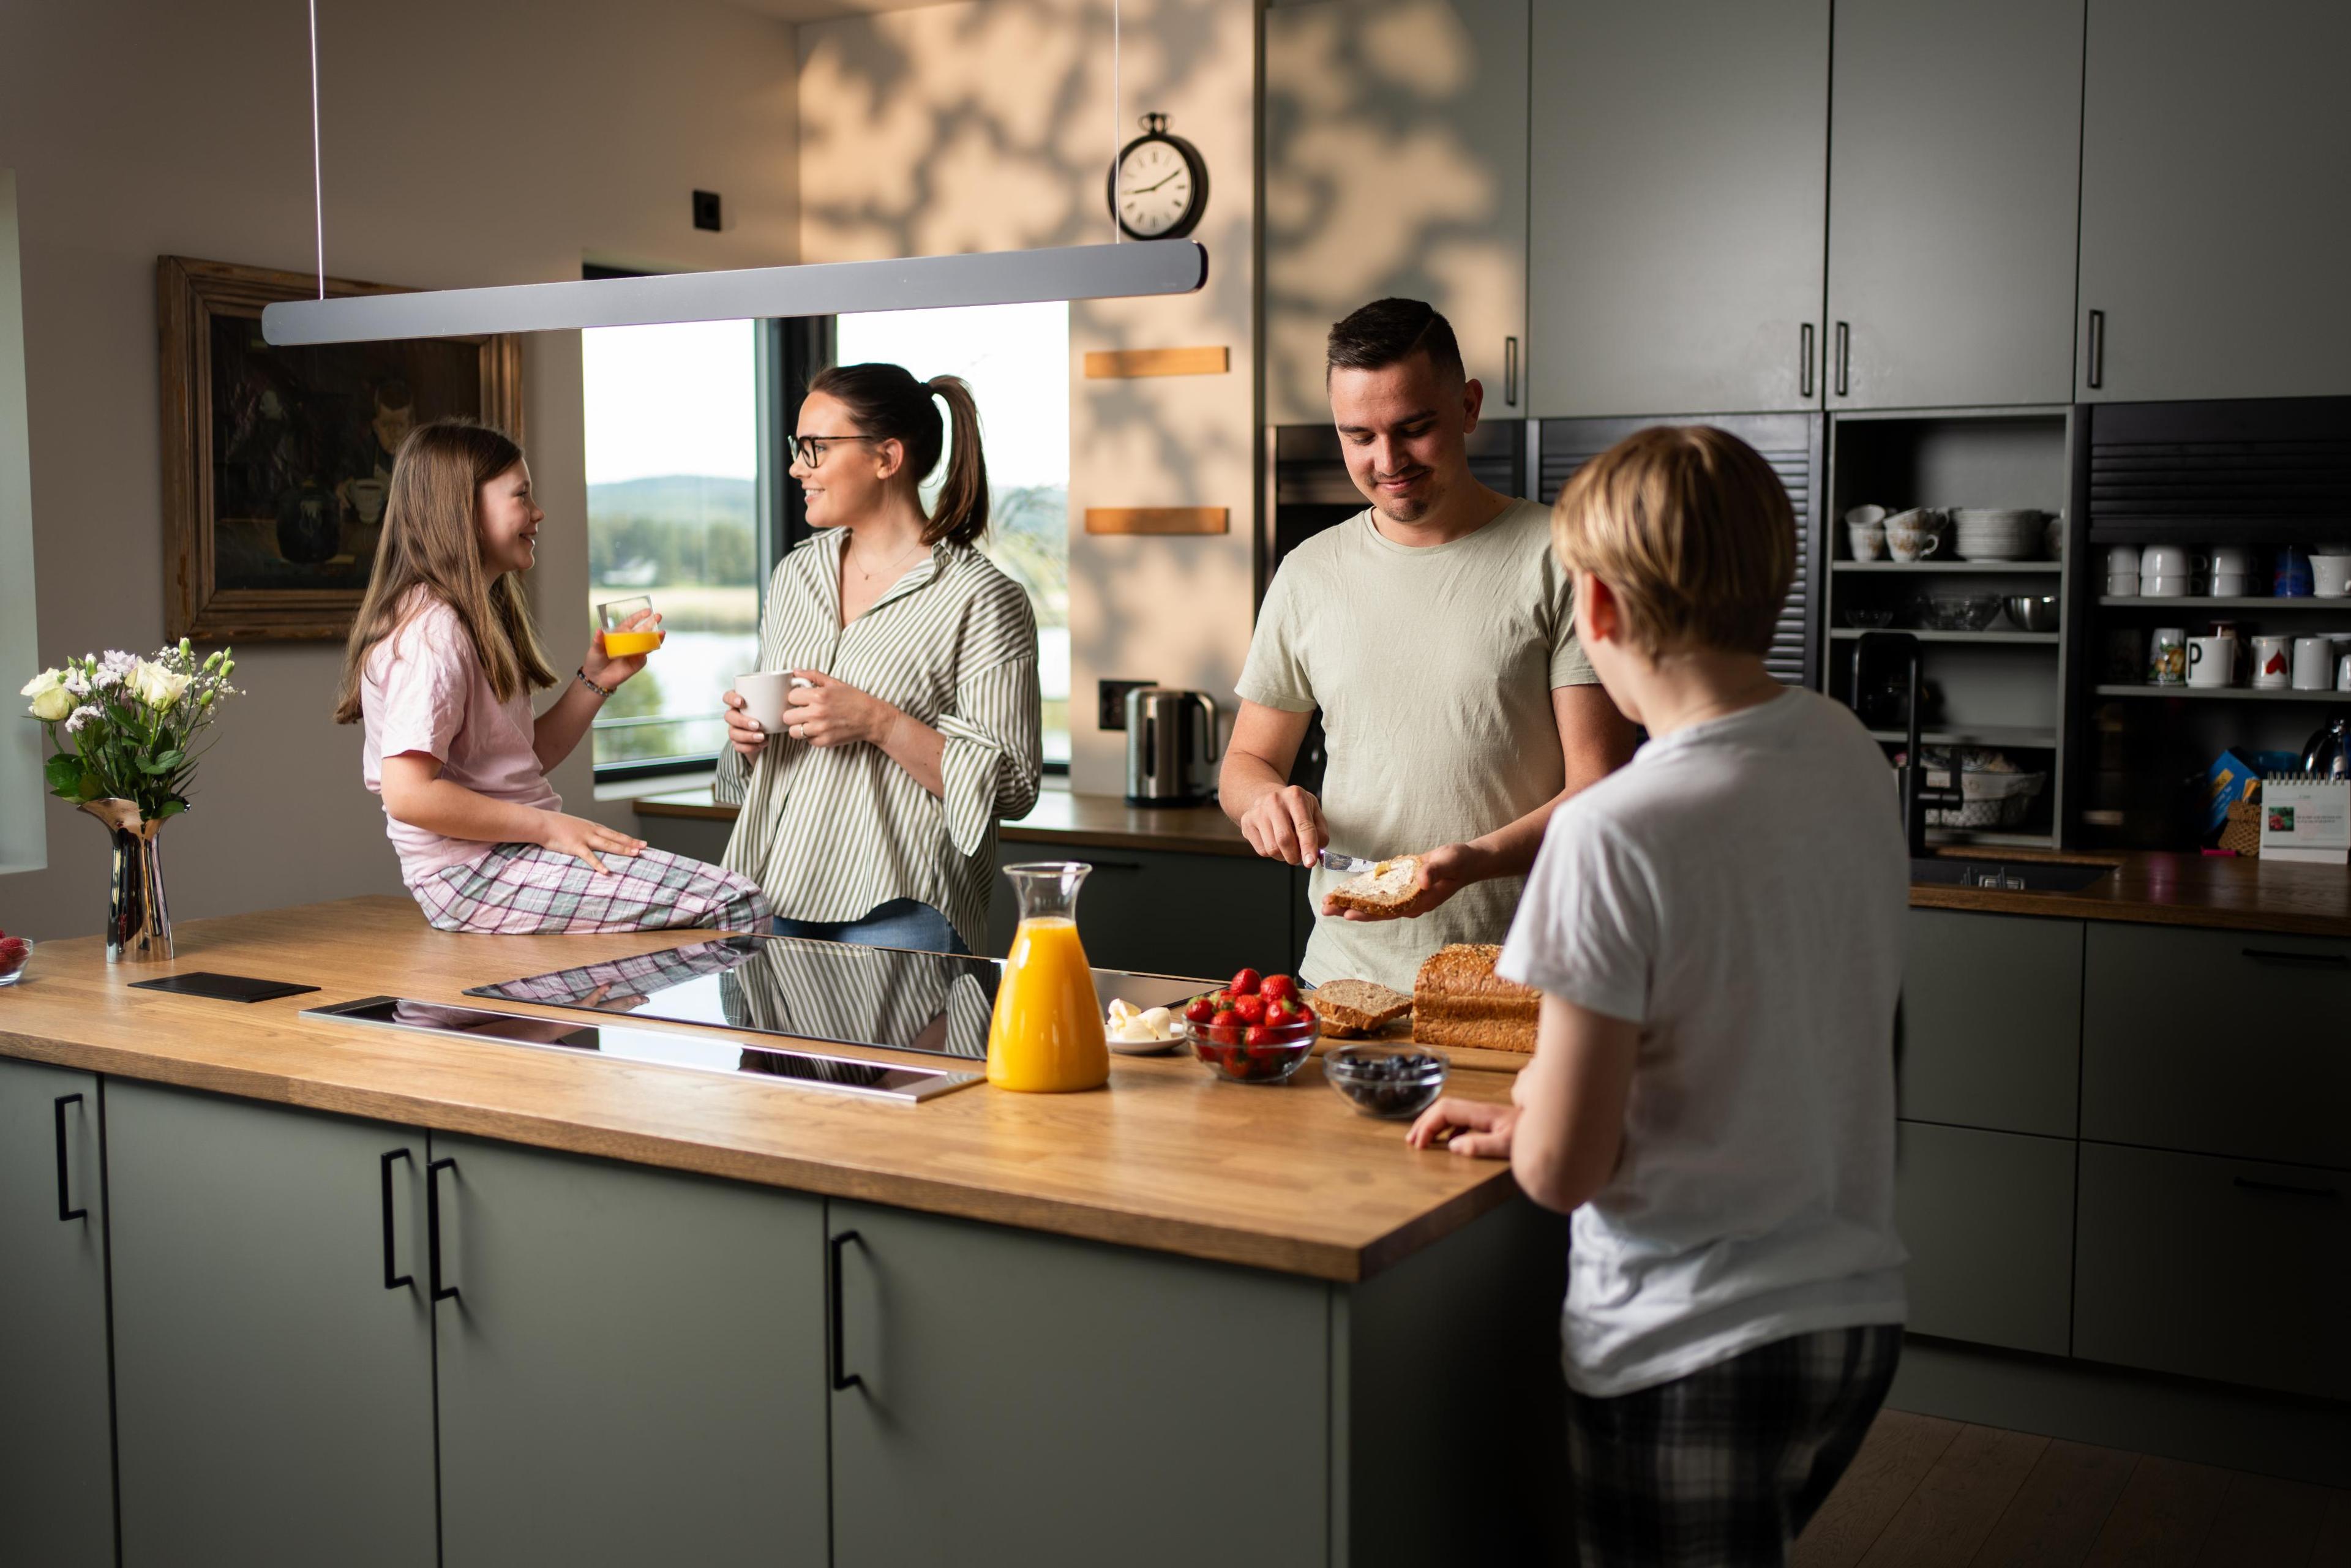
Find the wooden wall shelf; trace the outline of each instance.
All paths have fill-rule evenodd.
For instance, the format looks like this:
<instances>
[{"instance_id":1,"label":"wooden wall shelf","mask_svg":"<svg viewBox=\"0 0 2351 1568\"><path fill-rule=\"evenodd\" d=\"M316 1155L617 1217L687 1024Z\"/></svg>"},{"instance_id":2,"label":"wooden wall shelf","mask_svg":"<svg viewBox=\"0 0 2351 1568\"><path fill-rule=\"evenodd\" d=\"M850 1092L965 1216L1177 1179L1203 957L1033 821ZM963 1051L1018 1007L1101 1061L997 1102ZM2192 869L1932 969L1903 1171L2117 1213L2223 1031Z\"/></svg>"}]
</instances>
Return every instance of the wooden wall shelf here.
<instances>
[{"instance_id":1,"label":"wooden wall shelf","mask_svg":"<svg viewBox=\"0 0 2351 1568\"><path fill-rule=\"evenodd\" d=\"M1222 374L1229 371L1229 350L1224 346L1088 351L1083 358L1084 375L1090 379L1123 379L1162 376Z\"/></svg>"},{"instance_id":2,"label":"wooden wall shelf","mask_svg":"<svg viewBox=\"0 0 2351 1568\"><path fill-rule=\"evenodd\" d=\"M1229 531L1229 508L1196 507L1087 507L1084 512L1084 529L1090 535L1219 535Z\"/></svg>"}]
</instances>

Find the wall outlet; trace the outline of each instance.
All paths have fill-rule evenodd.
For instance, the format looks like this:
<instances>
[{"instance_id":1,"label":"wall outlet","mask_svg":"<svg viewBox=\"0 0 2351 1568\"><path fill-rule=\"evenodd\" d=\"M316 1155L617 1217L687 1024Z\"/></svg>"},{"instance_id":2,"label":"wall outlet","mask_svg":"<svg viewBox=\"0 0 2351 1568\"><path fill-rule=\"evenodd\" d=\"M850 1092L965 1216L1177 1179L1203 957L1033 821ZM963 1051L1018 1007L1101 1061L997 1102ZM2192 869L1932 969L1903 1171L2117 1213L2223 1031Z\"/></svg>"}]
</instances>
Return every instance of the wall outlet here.
<instances>
[{"instance_id":1,"label":"wall outlet","mask_svg":"<svg viewBox=\"0 0 2351 1568\"><path fill-rule=\"evenodd\" d=\"M1158 685L1155 680L1118 680L1105 679L1099 682L1099 700L1098 728L1106 731L1122 731L1125 729L1125 700L1129 691Z\"/></svg>"},{"instance_id":2,"label":"wall outlet","mask_svg":"<svg viewBox=\"0 0 2351 1568\"><path fill-rule=\"evenodd\" d=\"M722 229L721 199L717 193L695 189L692 193L692 213L694 228L715 232Z\"/></svg>"}]
</instances>

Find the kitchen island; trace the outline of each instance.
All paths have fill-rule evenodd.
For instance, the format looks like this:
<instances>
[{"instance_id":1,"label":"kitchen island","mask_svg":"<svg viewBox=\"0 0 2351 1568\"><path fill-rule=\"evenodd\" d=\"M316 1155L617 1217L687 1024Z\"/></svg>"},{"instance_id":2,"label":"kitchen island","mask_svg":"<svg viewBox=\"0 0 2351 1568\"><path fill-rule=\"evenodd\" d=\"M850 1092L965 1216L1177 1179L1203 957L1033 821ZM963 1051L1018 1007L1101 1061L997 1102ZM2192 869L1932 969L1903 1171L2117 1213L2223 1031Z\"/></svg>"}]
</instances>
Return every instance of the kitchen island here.
<instances>
[{"instance_id":1,"label":"kitchen island","mask_svg":"<svg viewBox=\"0 0 2351 1568\"><path fill-rule=\"evenodd\" d=\"M759 1081L303 1019L300 1010L384 993L463 1006L466 987L695 941L695 934L495 939L431 932L406 900L371 898L186 925L172 966L110 968L95 938L44 945L27 981L0 1001L0 1243L29 1266L0 1290L0 1501L17 1519L40 1498L49 1563L105 1562L119 1561L576 1562L1341 1563L1429 1561L1477 1510L1495 1539L1539 1557L1546 1511L1557 1476L1554 1362L1564 1227L1519 1198L1505 1166L1403 1148L1400 1126L1358 1117L1308 1069L1285 1088L1220 1084L1187 1058L1115 1059L1107 1092L1019 1097L981 1086L902 1106ZM253 1006L129 988L159 972L199 970L286 979L320 989ZM1508 1075L1461 1071L1455 1092L1499 1101ZM937 1067L939 1059L821 1049Z\"/></svg>"}]
</instances>

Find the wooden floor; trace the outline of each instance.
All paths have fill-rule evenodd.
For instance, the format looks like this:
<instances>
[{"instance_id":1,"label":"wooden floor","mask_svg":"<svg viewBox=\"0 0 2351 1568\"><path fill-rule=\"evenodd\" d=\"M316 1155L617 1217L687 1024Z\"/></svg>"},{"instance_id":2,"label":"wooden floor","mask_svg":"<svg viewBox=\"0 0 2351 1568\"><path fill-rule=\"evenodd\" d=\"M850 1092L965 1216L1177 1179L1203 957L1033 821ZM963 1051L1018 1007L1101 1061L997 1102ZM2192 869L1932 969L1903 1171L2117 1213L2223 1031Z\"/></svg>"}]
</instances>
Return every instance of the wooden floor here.
<instances>
[{"instance_id":1,"label":"wooden floor","mask_svg":"<svg viewBox=\"0 0 2351 1568\"><path fill-rule=\"evenodd\" d=\"M2351 1568L2351 1492L1891 1410L1880 1414L1861 1452L1800 1542L1793 1557L1800 1568Z\"/></svg>"}]
</instances>

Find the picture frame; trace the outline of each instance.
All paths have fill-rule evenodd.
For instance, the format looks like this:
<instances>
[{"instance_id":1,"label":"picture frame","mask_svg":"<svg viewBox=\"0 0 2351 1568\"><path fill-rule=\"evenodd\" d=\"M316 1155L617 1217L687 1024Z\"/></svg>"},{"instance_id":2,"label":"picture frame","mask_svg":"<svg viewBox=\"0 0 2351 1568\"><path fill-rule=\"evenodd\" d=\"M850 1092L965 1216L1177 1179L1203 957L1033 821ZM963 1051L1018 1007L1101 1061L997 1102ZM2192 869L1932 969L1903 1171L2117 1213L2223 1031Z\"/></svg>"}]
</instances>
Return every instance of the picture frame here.
<instances>
[{"instance_id":1,"label":"picture frame","mask_svg":"<svg viewBox=\"0 0 2351 1568\"><path fill-rule=\"evenodd\" d=\"M277 348L261 340L259 319L266 304L319 297L316 276L166 255L157 265L167 636L204 643L344 639L364 593L381 527L392 452L408 429L430 418L474 417L522 441L521 352L518 334ZM406 291L395 286L328 277L329 297Z\"/></svg>"}]
</instances>

